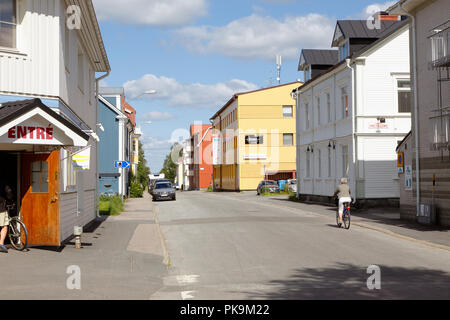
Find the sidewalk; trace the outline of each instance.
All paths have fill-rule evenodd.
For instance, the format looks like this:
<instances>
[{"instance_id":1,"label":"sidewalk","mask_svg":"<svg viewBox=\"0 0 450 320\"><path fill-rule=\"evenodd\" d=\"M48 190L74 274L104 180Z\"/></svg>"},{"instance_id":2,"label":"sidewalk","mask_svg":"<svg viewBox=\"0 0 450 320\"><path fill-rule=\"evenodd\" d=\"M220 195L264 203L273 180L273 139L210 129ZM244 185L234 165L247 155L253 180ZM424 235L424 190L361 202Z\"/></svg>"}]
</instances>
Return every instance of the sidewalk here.
<instances>
[{"instance_id":1,"label":"sidewalk","mask_svg":"<svg viewBox=\"0 0 450 320\"><path fill-rule=\"evenodd\" d=\"M8 254L0 254L0 280L2 287L0 294L0 299L4 300L13 299L89 299L114 299L125 300L129 299L146 300L163 287L163 278L169 272L163 262L164 256L152 203L150 197L146 196L142 199L131 199L126 202L125 211L118 217L102 217L90 229L86 229L82 237L82 249L76 250L73 241L58 249L52 248L30 248L28 252L19 252L11 249ZM81 274L81 290L68 290L67 281L70 275L67 271L68 266L79 266Z\"/></svg>"}]
</instances>

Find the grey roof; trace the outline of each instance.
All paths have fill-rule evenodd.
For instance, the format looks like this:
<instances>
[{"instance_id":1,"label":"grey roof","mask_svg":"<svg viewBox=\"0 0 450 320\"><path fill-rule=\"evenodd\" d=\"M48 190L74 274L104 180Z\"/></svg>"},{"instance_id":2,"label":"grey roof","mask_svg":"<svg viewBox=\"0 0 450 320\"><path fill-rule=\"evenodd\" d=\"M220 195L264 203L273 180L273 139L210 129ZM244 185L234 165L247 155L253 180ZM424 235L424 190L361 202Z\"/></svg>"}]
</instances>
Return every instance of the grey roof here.
<instances>
[{"instance_id":1,"label":"grey roof","mask_svg":"<svg viewBox=\"0 0 450 320\"><path fill-rule=\"evenodd\" d=\"M89 136L85 133L78 127L71 122L67 120L63 117L41 102L43 101L37 98L35 99L25 100L9 102L0 104L0 127L8 123L34 109L39 108L46 113L59 121L82 137L86 140L89 140Z\"/></svg>"},{"instance_id":2,"label":"grey roof","mask_svg":"<svg viewBox=\"0 0 450 320\"><path fill-rule=\"evenodd\" d=\"M332 50L310 49L303 49L301 55L305 61L305 65L327 65L332 66L338 63L338 50ZM301 70L301 66L299 63L299 70ZM302 59L300 59L301 64Z\"/></svg>"},{"instance_id":3,"label":"grey roof","mask_svg":"<svg viewBox=\"0 0 450 320\"><path fill-rule=\"evenodd\" d=\"M375 39L382 38L384 34L389 33L393 28L397 29L397 26L404 21L394 21L384 20L380 21L381 23L381 28L369 28L367 24L367 20L339 20L338 19L335 34L338 28L339 28L343 34L344 38L348 39L351 38L369 38ZM332 46L337 46L334 42L334 36Z\"/></svg>"}]
</instances>

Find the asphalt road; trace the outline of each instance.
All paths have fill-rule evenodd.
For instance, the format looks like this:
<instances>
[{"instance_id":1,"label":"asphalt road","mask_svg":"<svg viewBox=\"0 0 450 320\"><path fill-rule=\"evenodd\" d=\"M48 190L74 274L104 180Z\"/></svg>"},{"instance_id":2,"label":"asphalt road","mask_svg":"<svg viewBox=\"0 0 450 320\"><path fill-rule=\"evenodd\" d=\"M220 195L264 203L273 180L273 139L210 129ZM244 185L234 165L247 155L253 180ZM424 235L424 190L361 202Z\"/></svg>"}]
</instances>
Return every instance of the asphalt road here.
<instances>
[{"instance_id":1,"label":"asphalt road","mask_svg":"<svg viewBox=\"0 0 450 320\"><path fill-rule=\"evenodd\" d=\"M288 206L277 200L258 198L252 194L184 192L177 194L177 202L159 202L155 204L159 212L159 220L170 260L170 267L167 275L163 277L163 286L149 298L158 299L329 299L450 299L450 252L353 225L349 231L336 228L334 211L329 210L329 215L315 213L310 210L294 209L292 203ZM380 290L368 290L367 279L373 274L368 274L368 267L374 265L380 268Z\"/></svg>"}]
</instances>

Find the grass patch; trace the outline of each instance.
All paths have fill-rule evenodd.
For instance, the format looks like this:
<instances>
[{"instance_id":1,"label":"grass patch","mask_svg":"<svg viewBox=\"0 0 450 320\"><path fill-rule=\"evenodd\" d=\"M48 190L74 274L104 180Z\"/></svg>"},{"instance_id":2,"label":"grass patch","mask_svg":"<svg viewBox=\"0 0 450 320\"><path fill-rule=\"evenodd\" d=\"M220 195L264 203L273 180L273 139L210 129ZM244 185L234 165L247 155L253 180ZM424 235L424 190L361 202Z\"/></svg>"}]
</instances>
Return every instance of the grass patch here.
<instances>
[{"instance_id":1,"label":"grass patch","mask_svg":"<svg viewBox=\"0 0 450 320\"><path fill-rule=\"evenodd\" d=\"M100 198L99 206L99 210L101 215L112 216L118 216L124 209L124 205L121 198L117 196L108 196L102 195Z\"/></svg>"}]
</instances>

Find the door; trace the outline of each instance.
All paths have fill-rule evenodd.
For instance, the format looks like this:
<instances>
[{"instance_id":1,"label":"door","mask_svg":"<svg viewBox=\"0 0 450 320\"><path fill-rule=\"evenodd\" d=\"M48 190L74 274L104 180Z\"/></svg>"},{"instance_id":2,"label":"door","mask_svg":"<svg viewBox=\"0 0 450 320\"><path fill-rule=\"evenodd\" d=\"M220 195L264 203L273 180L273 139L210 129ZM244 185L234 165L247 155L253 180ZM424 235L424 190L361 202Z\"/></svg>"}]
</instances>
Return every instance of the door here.
<instances>
[{"instance_id":1,"label":"door","mask_svg":"<svg viewBox=\"0 0 450 320\"><path fill-rule=\"evenodd\" d=\"M53 151L52 153L46 154L23 154L22 159L22 200L21 213L29 234L28 243L31 245L56 246L60 246L59 222L59 151Z\"/></svg>"}]
</instances>

